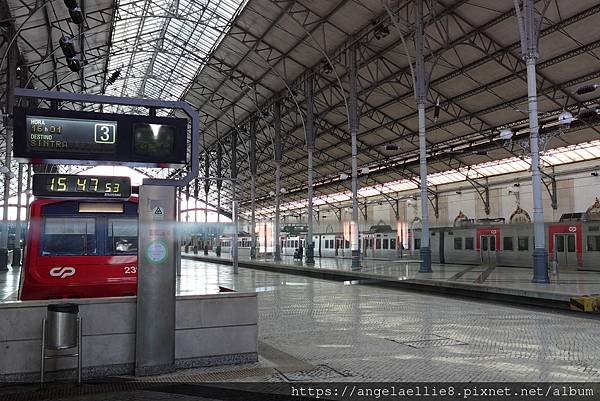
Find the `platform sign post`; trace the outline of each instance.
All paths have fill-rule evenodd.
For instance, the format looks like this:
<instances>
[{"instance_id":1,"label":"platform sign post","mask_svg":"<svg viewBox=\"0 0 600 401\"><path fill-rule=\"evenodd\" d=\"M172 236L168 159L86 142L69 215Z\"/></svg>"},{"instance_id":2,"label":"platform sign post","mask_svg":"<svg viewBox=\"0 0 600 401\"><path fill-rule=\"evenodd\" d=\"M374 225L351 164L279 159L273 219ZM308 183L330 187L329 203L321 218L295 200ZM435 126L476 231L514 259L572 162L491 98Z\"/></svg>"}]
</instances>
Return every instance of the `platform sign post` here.
<instances>
[{"instance_id":1,"label":"platform sign post","mask_svg":"<svg viewBox=\"0 0 600 401\"><path fill-rule=\"evenodd\" d=\"M139 193L138 246L138 282L136 306L136 338L135 375L155 374L172 371L175 366L175 291L176 255L179 251L176 240L176 188L185 186L198 177L199 167L199 114L187 102L106 96L15 88L15 95L19 97L103 104L114 104L159 109L178 109L185 113L190 119L169 119L153 116L92 114L79 112L36 110L34 114L22 109L19 119L20 141L16 150L22 158L40 163L53 161L60 164L67 162L74 164L120 164L153 167L178 167L186 165L189 153L189 167L184 175L177 178L159 179L144 179ZM190 148L187 147L188 121L191 122ZM66 187L70 178L64 177ZM64 151L65 140L69 151Z\"/></svg>"},{"instance_id":2,"label":"platform sign post","mask_svg":"<svg viewBox=\"0 0 600 401\"><path fill-rule=\"evenodd\" d=\"M177 258L175 221L176 209L176 188L171 186L142 185L140 189L138 211L139 215L138 297L145 304L137 307L137 331L144 331L136 336L136 375L148 375L173 370L175 335L175 303L171 301L175 293L175 281Z\"/></svg>"}]
</instances>

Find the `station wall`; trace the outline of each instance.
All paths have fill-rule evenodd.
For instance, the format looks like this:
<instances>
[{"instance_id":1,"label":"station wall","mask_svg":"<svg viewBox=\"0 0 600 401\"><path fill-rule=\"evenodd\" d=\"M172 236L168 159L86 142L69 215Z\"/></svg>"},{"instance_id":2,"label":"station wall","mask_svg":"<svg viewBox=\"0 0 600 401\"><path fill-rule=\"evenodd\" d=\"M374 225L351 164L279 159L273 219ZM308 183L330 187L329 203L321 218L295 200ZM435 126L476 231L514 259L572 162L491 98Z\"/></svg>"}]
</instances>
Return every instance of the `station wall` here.
<instances>
[{"instance_id":1,"label":"station wall","mask_svg":"<svg viewBox=\"0 0 600 401\"><path fill-rule=\"evenodd\" d=\"M430 226L452 226L455 219L461 212L470 219L493 218L504 218L508 223L512 213L516 210L518 204L533 220L533 205L531 172L523 172L492 177L488 178L489 194L489 215L486 214L483 200L473 186L467 182L454 183L431 188L438 192L438 217L429 203ZM553 209L550 194L546 186L542 186L543 196L544 218L547 222L558 221L563 213L584 212L600 197L600 176L593 175L600 170L597 161L558 166L555 170L557 209ZM396 206L395 201L391 204L385 199L370 198L365 213L365 204L360 205L359 224L362 230L378 224L388 224L395 230L398 222L410 225L421 216L421 203L418 190L388 195L398 200L398 219L394 210ZM333 209L322 206L314 223L315 232L342 232L344 223L351 221L351 204L342 205L341 214L334 213ZM286 223L306 221L305 215L299 218L285 215L282 218L282 228Z\"/></svg>"}]
</instances>

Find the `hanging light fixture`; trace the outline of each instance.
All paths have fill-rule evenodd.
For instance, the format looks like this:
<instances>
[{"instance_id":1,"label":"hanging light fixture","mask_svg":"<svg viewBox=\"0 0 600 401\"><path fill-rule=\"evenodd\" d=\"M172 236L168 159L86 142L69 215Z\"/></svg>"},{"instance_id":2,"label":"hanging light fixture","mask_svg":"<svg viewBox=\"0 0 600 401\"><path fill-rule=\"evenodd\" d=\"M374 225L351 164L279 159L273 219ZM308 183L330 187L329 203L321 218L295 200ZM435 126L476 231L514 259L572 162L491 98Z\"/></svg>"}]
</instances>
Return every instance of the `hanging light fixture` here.
<instances>
[{"instance_id":1,"label":"hanging light fixture","mask_svg":"<svg viewBox=\"0 0 600 401\"><path fill-rule=\"evenodd\" d=\"M59 44L67 60L67 64L71 70L71 71L76 72L80 71L81 67L80 61L76 58L77 54L74 46L73 39L66 36L62 36L59 40Z\"/></svg>"},{"instance_id":2,"label":"hanging light fixture","mask_svg":"<svg viewBox=\"0 0 600 401\"><path fill-rule=\"evenodd\" d=\"M71 17L72 22L78 25L79 25L83 24L84 20L84 18L83 13L76 0L64 0L64 2L69 11L69 13Z\"/></svg>"}]
</instances>

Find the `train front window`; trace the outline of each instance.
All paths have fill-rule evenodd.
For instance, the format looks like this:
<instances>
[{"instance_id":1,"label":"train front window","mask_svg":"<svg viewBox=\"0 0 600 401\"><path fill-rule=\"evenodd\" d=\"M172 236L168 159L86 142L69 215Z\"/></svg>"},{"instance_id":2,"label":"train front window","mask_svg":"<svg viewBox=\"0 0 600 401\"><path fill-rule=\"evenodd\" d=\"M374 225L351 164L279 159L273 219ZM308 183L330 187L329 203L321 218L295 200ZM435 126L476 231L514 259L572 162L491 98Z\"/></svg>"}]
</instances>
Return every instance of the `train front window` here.
<instances>
[{"instance_id":1,"label":"train front window","mask_svg":"<svg viewBox=\"0 0 600 401\"><path fill-rule=\"evenodd\" d=\"M48 217L44 219L44 225L41 254L43 256L76 256L93 255L97 254L95 224L95 218L71 217Z\"/></svg>"},{"instance_id":2,"label":"train front window","mask_svg":"<svg viewBox=\"0 0 600 401\"><path fill-rule=\"evenodd\" d=\"M109 251L111 255L126 255L137 254L138 250L138 224L137 219L109 218L108 221L108 237Z\"/></svg>"}]
</instances>

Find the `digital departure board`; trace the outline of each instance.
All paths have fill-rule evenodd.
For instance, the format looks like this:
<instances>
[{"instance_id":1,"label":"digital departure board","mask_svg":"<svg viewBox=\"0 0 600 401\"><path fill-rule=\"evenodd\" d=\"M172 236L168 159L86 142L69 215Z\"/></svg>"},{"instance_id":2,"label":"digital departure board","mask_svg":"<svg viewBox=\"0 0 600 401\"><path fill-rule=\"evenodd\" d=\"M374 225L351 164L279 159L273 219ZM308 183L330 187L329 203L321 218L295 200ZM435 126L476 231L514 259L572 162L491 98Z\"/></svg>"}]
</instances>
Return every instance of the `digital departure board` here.
<instances>
[{"instance_id":1,"label":"digital departure board","mask_svg":"<svg viewBox=\"0 0 600 401\"><path fill-rule=\"evenodd\" d=\"M52 174L34 174L33 179L33 194L38 197L61 198L103 198L128 199L131 195L131 183L129 177L90 176L84 175Z\"/></svg>"},{"instance_id":2,"label":"digital departure board","mask_svg":"<svg viewBox=\"0 0 600 401\"><path fill-rule=\"evenodd\" d=\"M36 116L26 116L27 138L27 150L31 152L56 153L70 152L114 155L116 151L117 121L86 120Z\"/></svg>"},{"instance_id":3,"label":"digital departure board","mask_svg":"<svg viewBox=\"0 0 600 401\"><path fill-rule=\"evenodd\" d=\"M187 156L187 120L181 118L161 117L145 115L115 114L61 110L14 108L14 158L20 162L74 164L116 164L152 167L180 167L185 165Z\"/></svg>"}]
</instances>

